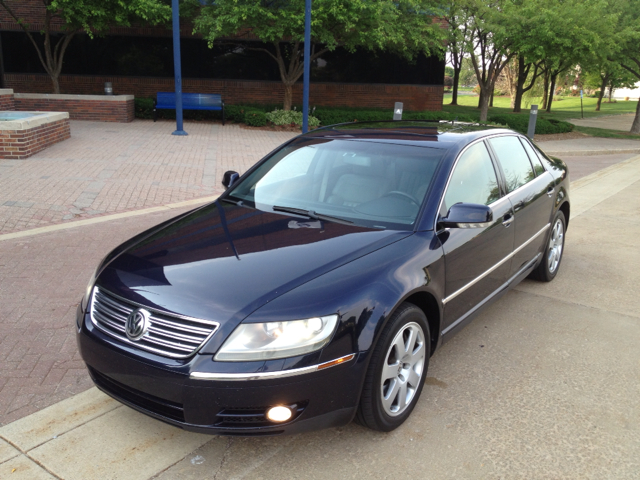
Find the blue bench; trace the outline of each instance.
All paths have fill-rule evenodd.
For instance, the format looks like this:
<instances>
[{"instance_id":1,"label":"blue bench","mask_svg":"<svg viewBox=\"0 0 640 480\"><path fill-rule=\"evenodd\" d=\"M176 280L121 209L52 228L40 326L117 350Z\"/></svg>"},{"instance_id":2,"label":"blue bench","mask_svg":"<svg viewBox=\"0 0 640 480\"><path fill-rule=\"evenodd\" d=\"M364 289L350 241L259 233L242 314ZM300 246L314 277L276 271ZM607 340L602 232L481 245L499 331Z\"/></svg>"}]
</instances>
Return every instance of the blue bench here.
<instances>
[{"instance_id":1,"label":"blue bench","mask_svg":"<svg viewBox=\"0 0 640 480\"><path fill-rule=\"evenodd\" d=\"M182 93L183 110L203 110L222 111L222 123L225 124L224 103L220 94L216 94ZM157 109L176 109L176 96L175 92L158 92L154 105L154 123L157 119Z\"/></svg>"}]
</instances>

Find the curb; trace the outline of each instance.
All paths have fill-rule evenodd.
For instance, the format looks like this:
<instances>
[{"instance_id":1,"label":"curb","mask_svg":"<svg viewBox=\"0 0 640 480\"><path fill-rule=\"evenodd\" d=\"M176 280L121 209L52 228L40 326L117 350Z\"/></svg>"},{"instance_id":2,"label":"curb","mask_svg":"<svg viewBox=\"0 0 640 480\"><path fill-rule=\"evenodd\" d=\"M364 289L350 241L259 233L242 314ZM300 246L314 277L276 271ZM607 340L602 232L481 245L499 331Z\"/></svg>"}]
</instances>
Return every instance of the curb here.
<instances>
[{"instance_id":1,"label":"curb","mask_svg":"<svg viewBox=\"0 0 640 480\"><path fill-rule=\"evenodd\" d=\"M593 150L587 150L583 151L579 150L561 151L545 150L538 142L538 146L548 155L561 157L564 156L593 156L604 155L627 154L631 154L636 153L640 154L640 148L624 149L615 149Z\"/></svg>"}]
</instances>

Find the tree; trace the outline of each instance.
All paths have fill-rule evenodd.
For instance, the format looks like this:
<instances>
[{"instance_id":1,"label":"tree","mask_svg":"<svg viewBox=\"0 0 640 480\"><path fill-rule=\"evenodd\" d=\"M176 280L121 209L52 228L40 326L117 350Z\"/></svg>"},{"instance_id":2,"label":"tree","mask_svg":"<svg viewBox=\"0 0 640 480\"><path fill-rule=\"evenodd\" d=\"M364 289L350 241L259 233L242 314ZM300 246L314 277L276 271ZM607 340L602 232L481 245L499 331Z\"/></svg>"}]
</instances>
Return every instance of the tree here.
<instances>
[{"instance_id":1,"label":"tree","mask_svg":"<svg viewBox=\"0 0 640 480\"><path fill-rule=\"evenodd\" d=\"M617 50L608 58L618 62L620 66L632 75L638 81L640 81L640 0L620 0L616 5L619 14L616 28L618 43ZM640 101L639 99L634 120L629 133L640 134Z\"/></svg>"},{"instance_id":2,"label":"tree","mask_svg":"<svg viewBox=\"0 0 640 480\"><path fill-rule=\"evenodd\" d=\"M410 59L421 53L442 53L446 31L437 20L440 13L435 0L380 0L373 2L366 0L315 0L313 4L311 34L311 62L326 52L341 47L353 52L359 47L371 50L384 49L395 51ZM284 85L284 111L291 108L293 96L293 86L303 74L304 0L207 0L195 22L195 31L201 33L211 48L218 39L237 39L256 38L269 45L244 48L261 51L277 63L281 79Z\"/></svg>"},{"instance_id":3,"label":"tree","mask_svg":"<svg viewBox=\"0 0 640 480\"><path fill-rule=\"evenodd\" d=\"M510 9L515 8L513 4L506 0L473 0L468 3L467 10L471 32L471 41L469 45L472 63L480 89L479 107L480 111L480 122L487 121L489 104L496 82L504 68L515 54L511 50L514 40L510 37L509 24Z\"/></svg>"},{"instance_id":4,"label":"tree","mask_svg":"<svg viewBox=\"0 0 640 480\"><path fill-rule=\"evenodd\" d=\"M594 59L603 58L610 51L613 40L616 14L611 12L608 0L565 0L561 2L554 0L521 0L517 8L510 9L510 27L513 50L517 52L518 60L518 81L514 111L520 111L523 94L533 87L538 76L543 75L546 87L543 99L543 108L550 111L558 78L570 68L581 62L590 62Z\"/></svg>"},{"instance_id":5,"label":"tree","mask_svg":"<svg viewBox=\"0 0 640 480\"><path fill-rule=\"evenodd\" d=\"M458 91L460 80L460 75L468 46L470 40L469 36L471 32L469 28L467 16L467 10L465 0L453 0L449 5L448 11L444 18L448 24L448 29L447 48L449 55L449 60L453 67L453 88L451 105L457 105Z\"/></svg>"},{"instance_id":6,"label":"tree","mask_svg":"<svg viewBox=\"0 0 640 480\"><path fill-rule=\"evenodd\" d=\"M16 15L11 7L12 0L0 0L0 4L20 26L26 34L36 50L41 63L46 72L50 76L53 87L53 93L60 93L59 78L63 66L64 56L68 46L75 35L84 32L91 36L98 35L106 31L110 26L129 26L133 20L140 20L152 22L167 20L171 17L171 8L159 0L41 0L45 11L44 27L41 32L44 36L44 42L41 46L27 23ZM52 30L52 23L58 20L62 22L61 37L55 41L55 34Z\"/></svg>"},{"instance_id":7,"label":"tree","mask_svg":"<svg viewBox=\"0 0 640 480\"><path fill-rule=\"evenodd\" d=\"M617 88L627 87L632 88L634 81L633 77L630 72L624 69L618 64L604 60L597 64L585 68L584 81L585 86L596 89L598 89L598 98L595 110L600 111L601 105L606 89L609 88L609 100L611 103L611 97L614 89Z\"/></svg>"}]
</instances>

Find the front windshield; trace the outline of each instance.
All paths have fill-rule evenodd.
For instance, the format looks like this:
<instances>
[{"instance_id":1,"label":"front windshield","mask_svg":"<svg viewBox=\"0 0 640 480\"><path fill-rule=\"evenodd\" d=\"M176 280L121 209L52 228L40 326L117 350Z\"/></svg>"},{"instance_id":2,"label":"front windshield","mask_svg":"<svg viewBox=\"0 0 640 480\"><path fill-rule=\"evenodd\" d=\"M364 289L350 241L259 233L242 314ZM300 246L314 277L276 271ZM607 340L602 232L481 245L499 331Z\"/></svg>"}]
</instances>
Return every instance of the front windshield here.
<instances>
[{"instance_id":1,"label":"front windshield","mask_svg":"<svg viewBox=\"0 0 640 480\"><path fill-rule=\"evenodd\" d=\"M315 138L298 141L281 149L231 190L228 198L267 212L279 211L284 212L293 208L310 212L310 216L319 215L334 217L365 227L399 229L406 230L412 228L439 161L444 153L442 149L353 140Z\"/></svg>"}]
</instances>

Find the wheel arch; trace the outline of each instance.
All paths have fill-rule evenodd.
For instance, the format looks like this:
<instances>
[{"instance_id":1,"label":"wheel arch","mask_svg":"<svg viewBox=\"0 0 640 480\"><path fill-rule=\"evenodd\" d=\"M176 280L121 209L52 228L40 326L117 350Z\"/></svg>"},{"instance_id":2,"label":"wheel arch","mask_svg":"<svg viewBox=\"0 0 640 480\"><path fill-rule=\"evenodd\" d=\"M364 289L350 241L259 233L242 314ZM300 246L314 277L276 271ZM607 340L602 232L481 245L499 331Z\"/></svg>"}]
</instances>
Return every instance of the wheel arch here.
<instances>
[{"instance_id":1,"label":"wheel arch","mask_svg":"<svg viewBox=\"0 0 640 480\"><path fill-rule=\"evenodd\" d=\"M560 206L558 210L563 212L565 219L565 229L568 229L569 222L570 216L570 205L568 201L564 201Z\"/></svg>"},{"instance_id":2,"label":"wheel arch","mask_svg":"<svg viewBox=\"0 0 640 480\"><path fill-rule=\"evenodd\" d=\"M419 291L411 294L396 305L393 312L389 315L389 319L402 303L410 303L421 309L425 315L429 326L431 339L430 340L430 355L433 355L438 345L438 341L440 336L441 314L439 305L434 295L427 291Z\"/></svg>"}]
</instances>

